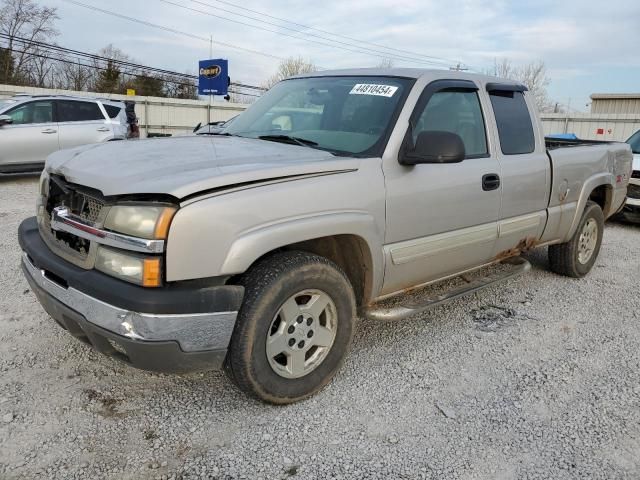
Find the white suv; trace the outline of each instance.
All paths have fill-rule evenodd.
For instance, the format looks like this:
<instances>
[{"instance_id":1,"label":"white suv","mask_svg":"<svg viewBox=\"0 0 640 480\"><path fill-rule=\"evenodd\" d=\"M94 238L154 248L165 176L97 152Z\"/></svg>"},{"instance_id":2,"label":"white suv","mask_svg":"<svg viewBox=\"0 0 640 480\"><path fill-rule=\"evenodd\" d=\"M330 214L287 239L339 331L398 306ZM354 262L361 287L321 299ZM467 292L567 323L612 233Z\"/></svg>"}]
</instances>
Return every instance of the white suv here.
<instances>
[{"instance_id":1,"label":"white suv","mask_svg":"<svg viewBox=\"0 0 640 480\"><path fill-rule=\"evenodd\" d=\"M127 134L125 107L124 102L78 97L20 95L9 99L0 100L0 173L9 173L41 170L48 155L56 151L86 144L125 139Z\"/></svg>"}]
</instances>

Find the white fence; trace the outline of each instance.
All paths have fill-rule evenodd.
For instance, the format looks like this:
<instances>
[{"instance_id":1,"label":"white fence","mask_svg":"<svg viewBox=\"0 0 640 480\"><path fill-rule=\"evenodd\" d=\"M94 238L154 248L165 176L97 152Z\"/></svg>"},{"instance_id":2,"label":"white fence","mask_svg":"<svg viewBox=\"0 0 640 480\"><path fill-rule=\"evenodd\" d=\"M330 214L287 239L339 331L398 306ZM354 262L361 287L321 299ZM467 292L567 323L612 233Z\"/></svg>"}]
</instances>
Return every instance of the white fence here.
<instances>
[{"instance_id":1,"label":"white fence","mask_svg":"<svg viewBox=\"0 0 640 480\"><path fill-rule=\"evenodd\" d=\"M179 135L191 132L198 123L207 123L209 117L211 121L227 120L242 112L248 105L231 103L221 100L217 100L210 106L208 101L178 99L154 97L130 96L111 94L98 94L85 92L4 85L0 85L0 99L10 97L17 94L47 95L51 94L87 97L107 98L113 100L132 100L136 102L136 111L142 136L152 133Z\"/></svg>"},{"instance_id":2,"label":"white fence","mask_svg":"<svg viewBox=\"0 0 640 480\"><path fill-rule=\"evenodd\" d=\"M578 138L594 140L604 140L625 141L635 132L640 130L640 115L608 114L579 114L574 113L570 114L541 114L545 134L570 133L574 133Z\"/></svg>"},{"instance_id":3,"label":"white fence","mask_svg":"<svg viewBox=\"0 0 640 480\"><path fill-rule=\"evenodd\" d=\"M207 101L134 96L130 97L115 94L107 95L83 92L0 85L0 99L20 93L39 94L39 95L54 94L107 98L115 100L134 100L142 134L155 133L178 135L189 133L199 122L206 123L208 118L212 121L227 120L243 111L248 105L230 103L217 100L211 107ZM562 133L574 133L580 138L587 139L624 141L640 128L640 115L604 114L541 114L545 134Z\"/></svg>"}]
</instances>

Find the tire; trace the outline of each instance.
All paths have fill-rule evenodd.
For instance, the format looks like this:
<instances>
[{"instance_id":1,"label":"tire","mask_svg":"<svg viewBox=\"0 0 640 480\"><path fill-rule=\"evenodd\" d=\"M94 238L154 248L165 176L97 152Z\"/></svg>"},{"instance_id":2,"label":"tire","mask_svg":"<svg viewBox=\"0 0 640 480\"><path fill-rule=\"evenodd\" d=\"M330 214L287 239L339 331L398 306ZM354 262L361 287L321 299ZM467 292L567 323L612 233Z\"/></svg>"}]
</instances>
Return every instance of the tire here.
<instances>
[{"instance_id":1,"label":"tire","mask_svg":"<svg viewBox=\"0 0 640 480\"><path fill-rule=\"evenodd\" d=\"M345 274L334 263L323 257L303 252L281 252L261 260L242 276L240 282L245 288L245 297L236 322L225 364L225 369L229 377L242 391L255 398L272 404L288 404L309 397L327 385L341 366L352 340L356 310L353 289ZM324 302L328 302L325 309L318 313ZM275 355L280 348L283 353Z\"/></svg>"},{"instance_id":2,"label":"tire","mask_svg":"<svg viewBox=\"0 0 640 480\"><path fill-rule=\"evenodd\" d=\"M588 274L594 265L600 250L601 246L604 229L604 216L601 207L594 202L588 201L575 233L569 241L565 243L550 246L548 252L550 268L555 273L575 278L581 278ZM584 246L585 235L594 239L593 249ZM589 228L594 225L597 230L593 235L593 230ZM591 251L590 255L587 254Z\"/></svg>"}]
</instances>

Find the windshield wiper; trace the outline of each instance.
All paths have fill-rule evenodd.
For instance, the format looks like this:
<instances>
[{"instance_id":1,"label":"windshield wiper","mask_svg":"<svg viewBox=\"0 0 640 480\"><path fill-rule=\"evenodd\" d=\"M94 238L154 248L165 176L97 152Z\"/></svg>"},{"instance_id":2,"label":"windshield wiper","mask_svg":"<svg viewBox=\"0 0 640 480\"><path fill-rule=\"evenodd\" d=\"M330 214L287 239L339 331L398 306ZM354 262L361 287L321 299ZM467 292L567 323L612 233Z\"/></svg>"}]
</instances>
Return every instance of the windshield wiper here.
<instances>
[{"instance_id":1,"label":"windshield wiper","mask_svg":"<svg viewBox=\"0 0 640 480\"><path fill-rule=\"evenodd\" d=\"M318 143L311 140L306 139L298 137L291 136L285 135L263 135L258 137L259 139L269 141L294 144L301 145L299 146L313 147L318 145Z\"/></svg>"}]
</instances>

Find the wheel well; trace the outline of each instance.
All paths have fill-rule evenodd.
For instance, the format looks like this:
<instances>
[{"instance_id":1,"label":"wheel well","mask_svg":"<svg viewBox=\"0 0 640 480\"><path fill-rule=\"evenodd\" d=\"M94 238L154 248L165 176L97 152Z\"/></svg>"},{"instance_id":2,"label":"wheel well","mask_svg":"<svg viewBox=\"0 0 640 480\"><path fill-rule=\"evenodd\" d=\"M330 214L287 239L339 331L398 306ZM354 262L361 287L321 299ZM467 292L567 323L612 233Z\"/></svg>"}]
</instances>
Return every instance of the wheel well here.
<instances>
[{"instance_id":1,"label":"wheel well","mask_svg":"<svg viewBox=\"0 0 640 480\"><path fill-rule=\"evenodd\" d=\"M590 200L598 204L601 208L605 216L605 218L609 216L609 211L611 207L612 202L612 198L613 192L611 187L607 185L601 185L592 191L589 197Z\"/></svg>"},{"instance_id":2,"label":"wheel well","mask_svg":"<svg viewBox=\"0 0 640 480\"><path fill-rule=\"evenodd\" d=\"M347 276L353 288L358 306L366 305L370 301L371 297L373 274L373 266L371 253L368 245L365 240L358 236L345 234L322 237L288 245L269 252L261 257L256 262L278 251L304 251L324 257L332 261L342 269Z\"/></svg>"}]
</instances>

